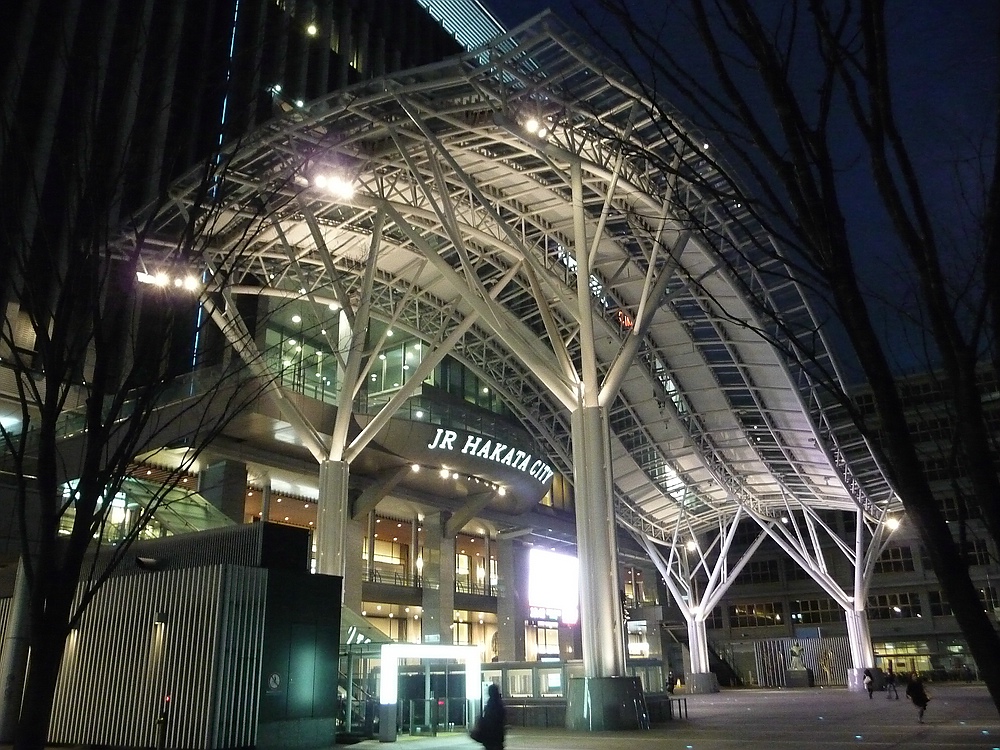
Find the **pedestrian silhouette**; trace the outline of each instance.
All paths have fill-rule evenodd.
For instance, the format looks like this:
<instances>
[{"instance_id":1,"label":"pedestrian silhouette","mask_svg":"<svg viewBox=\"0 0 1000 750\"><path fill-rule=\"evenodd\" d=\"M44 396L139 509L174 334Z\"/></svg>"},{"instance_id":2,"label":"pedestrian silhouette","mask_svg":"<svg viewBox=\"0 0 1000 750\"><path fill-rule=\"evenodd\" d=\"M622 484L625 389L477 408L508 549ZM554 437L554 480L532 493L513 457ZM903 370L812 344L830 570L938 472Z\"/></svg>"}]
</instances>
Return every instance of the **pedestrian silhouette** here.
<instances>
[{"instance_id":1,"label":"pedestrian silhouette","mask_svg":"<svg viewBox=\"0 0 1000 750\"><path fill-rule=\"evenodd\" d=\"M485 750L503 750L505 737L506 723L505 709L499 689L496 684L490 684L488 688L488 699L482 715L475 725L470 733L471 738L484 746Z\"/></svg>"},{"instance_id":2,"label":"pedestrian silhouette","mask_svg":"<svg viewBox=\"0 0 1000 750\"><path fill-rule=\"evenodd\" d=\"M863 684L868 693L870 699L873 699L874 681L872 673L870 669L866 668L863 673Z\"/></svg>"},{"instance_id":3,"label":"pedestrian silhouette","mask_svg":"<svg viewBox=\"0 0 1000 750\"><path fill-rule=\"evenodd\" d=\"M890 662L887 667L886 678L886 684L887 700L891 699L894 696L897 701L899 698L896 680L896 675Z\"/></svg>"},{"instance_id":4,"label":"pedestrian silhouette","mask_svg":"<svg viewBox=\"0 0 1000 750\"><path fill-rule=\"evenodd\" d=\"M906 689L906 695L918 710L918 722L923 723L923 717L930 698L926 692L922 681L917 673L913 671Z\"/></svg>"}]
</instances>

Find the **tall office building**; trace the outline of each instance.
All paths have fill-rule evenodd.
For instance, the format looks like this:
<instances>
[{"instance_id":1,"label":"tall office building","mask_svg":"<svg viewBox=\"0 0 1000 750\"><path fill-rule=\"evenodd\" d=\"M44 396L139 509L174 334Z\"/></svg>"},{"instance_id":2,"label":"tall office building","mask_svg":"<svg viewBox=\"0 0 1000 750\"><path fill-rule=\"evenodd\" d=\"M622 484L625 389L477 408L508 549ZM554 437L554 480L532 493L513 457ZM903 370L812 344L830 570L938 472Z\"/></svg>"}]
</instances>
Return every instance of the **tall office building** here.
<instances>
[{"instance_id":1,"label":"tall office building","mask_svg":"<svg viewBox=\"0 0 1000 750\"><path fill-rule=\"evenodd\" d=\"M224 0L217 2L158 0L112 3L77 0L26 0L0 6L0 113L0 223L5 250L0 261L0 298L5 304L27 297L19 291L24 284L42 285L75 240L127 224L137 211L160 196L174 178L200 165L221 147L235 144L258 124L314 98L357 81L439 60L464 47L416 0ZM456 8L446 8L446 18L461 18ZM471 26L484 33L490 17Z\"/></svg>"}]
</instances>

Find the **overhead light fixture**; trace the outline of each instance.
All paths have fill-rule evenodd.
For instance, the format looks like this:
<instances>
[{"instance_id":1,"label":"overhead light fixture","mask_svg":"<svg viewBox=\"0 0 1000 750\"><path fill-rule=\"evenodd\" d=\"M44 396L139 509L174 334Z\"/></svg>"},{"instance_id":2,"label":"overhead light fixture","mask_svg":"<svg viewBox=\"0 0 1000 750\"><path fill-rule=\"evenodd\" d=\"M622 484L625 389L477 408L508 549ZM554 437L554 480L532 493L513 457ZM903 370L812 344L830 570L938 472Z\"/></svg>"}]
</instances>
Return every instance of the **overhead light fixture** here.
<instances>
[{"instance_id":1,"label":"overhead light fixture","mask_svg":"<svg viewBox=\"0 0 1000 750\"><path fill-rule=\"evenodd\" d=\"M353 197L355 192L354 186L352 181L340 175L334 175L318 174L313 179L314 185L337 198L347 200ZM298 106L302 106L302 103L297 102Z\"/></svg>"}]
</instances>

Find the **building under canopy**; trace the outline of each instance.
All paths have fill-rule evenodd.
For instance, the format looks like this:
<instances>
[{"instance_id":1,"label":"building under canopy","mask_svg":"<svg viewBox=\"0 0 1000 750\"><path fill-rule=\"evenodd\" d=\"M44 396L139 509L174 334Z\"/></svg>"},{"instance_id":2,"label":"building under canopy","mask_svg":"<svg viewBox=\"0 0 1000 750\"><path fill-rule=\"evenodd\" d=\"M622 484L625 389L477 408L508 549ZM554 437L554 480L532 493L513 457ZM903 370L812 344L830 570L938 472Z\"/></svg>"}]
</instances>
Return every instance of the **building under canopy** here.
<instances>
[{"instance_id":1,"label":"building under canopy","mask_svg":"<svg viewBox=\"0 0 1000 750\"><path fill-rule=\"evenodd\" d=\"M201 172L177 183L144 242L147 274L170 264L191 264L206 275L206 307L247 365L271 381L283 425L320 465L320 512L316 537L320 572L343 574L349 469L445 354L457 359L504 399L543 447L554 468L574 480L579 558L590 583L582 593L583 657L588 679L612 683L623 674L622 620L617 601L615 522L633 534L652 556L689 624L694 689L711 689L704 620L757 545L738 562L726 560L737 522L752 519L793 558L846 610L856 672L872 663L864 612L865 589L899 503L864 443L846 424L835 424L821 399L820 380L836 370L810 306L773 244L730 190L709 142L647 100L644 88L611 66L553 16L543 14L474 51L442 63L356 85L302 106L259 129L224 153L195 247L182 243L189 222L206 200ZM337 353L337 413L332 429L321 431L289 400L236 303L248 297L304 303L321 319L337 319L321 332ZM354 399L391 331L420 340L423 359L383 401L359 414ZM835 543L857 569L853 588L843 589L827 572L819 539L833 535L821 516L824 510L855 512L858 520L855 544ZM813 332L811 357L791 358L767 312L778 312L790 331ZM690 586L699 574L709 585Z\"/></svg>"}]
</instances>

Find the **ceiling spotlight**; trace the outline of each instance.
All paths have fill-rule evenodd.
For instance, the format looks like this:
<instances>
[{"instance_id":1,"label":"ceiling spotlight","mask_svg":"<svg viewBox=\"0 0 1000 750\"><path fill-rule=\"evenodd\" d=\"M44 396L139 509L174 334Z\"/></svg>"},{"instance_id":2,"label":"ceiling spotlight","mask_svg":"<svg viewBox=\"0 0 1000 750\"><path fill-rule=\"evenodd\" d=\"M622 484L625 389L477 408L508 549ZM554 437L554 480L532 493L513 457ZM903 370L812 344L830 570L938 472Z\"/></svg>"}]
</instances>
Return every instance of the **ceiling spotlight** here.
<instances>
[{"instance_id":1,"label":"ceiling spotlight","mask_svg":"<svg viewBox=\"0 0 1000 750\"><path fill-rule=\"evenodd\" d=\"M314 177L313 182L315 186L324 190L335 197L343 199L349 199L353 197L354 193L354 187L352 181L338 175L331 175L319 174Z\"/></svg>"}]
</instances>

